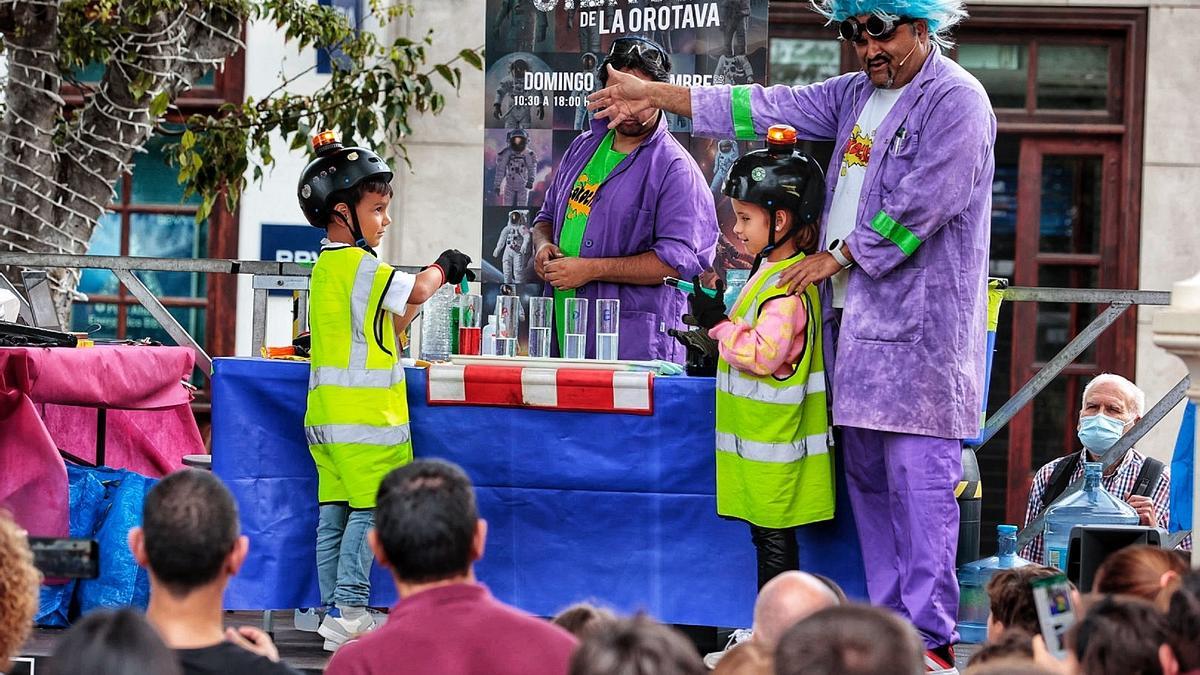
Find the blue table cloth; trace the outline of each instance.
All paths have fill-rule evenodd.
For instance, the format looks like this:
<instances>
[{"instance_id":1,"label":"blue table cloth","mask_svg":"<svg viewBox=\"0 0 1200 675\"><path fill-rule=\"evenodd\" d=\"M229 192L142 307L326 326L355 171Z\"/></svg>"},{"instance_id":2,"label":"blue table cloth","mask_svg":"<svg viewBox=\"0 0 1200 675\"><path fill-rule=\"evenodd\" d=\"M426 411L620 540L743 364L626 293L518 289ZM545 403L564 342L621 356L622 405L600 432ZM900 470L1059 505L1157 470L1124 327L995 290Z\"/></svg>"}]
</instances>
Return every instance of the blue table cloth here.
<instances>
[{"instance_id":1,"label":"blue table cloth","mask_svg":"<svg viewBox=\"0 0 1200 675\"><path fill-rule=\"evenodd\" d=\"M654 416L565 412L525 409L426 405L426 371L410 368L407 372L415 455L447 459L463 466L476 486L480 512L489 524L487 547L475 573L499 599L545 617L576 601L594 600L624 612L643 610L669 623L749 627L756 590L756 562L747 525L716 516L714 475L714 379L681 377L656 379ZM213 471L229 485L239 503L243 531L251 540L248 559L226 593L228 609L281 609L319 605L314 555L317 512L315 469L307 450L302 426L309 369L307 363L223 357L214 361L212 420ZM832 577L853 597L866 598L861 556L844 485L838 484L837 520L800 529L801 562L804 569ZM397 597L386 572L376 567L372 575L372 605L389 606Z\"/></svg>"}]
</instances>

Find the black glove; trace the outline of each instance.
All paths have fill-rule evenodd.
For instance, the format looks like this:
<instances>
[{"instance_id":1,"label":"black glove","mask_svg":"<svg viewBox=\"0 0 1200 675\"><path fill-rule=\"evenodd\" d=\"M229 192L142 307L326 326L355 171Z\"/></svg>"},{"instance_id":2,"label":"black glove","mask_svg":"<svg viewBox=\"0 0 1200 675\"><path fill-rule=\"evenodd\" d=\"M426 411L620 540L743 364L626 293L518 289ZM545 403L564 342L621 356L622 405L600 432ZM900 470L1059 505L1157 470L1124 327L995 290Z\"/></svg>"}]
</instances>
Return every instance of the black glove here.
<instances>
[{"instance_id":1,"label":"black glove","mask_svg":"<svg viewBox=\"0 0 1200 675\"><path fill-rule=\"evenodd\" d=\"M698 275L692 281L695 291L688 295L690 315L694 320L694 324L707 330L728 319L723 299L725 287L723 281L718 279L716 289L716 297L711 297L703 292Z\"/></svg>"},{"instance_id":2,"label":"black glove","mask_svg":"<svg viewBox=\"0 0 1200 675\"><path fill-rule=\"evenodd\" d=\"M719 355L716 341L708 335L707 330L700 328L684 331L672 328L668 330L668 334L676 339L679 343L683 345L689 354L694 356L696 361L707 359L716 359Z\"/></svg>"},{"instance_id":3,"label":"black glove","mask_svg":"<svg viewBox=\"0 0 1200 675\"><path fill-rule=\"evenodd\" d=\"M502 117L501 108L501 104L497 103L493 103L493 116L495 119L499 119Z\"/></svg>"},{"instance_id":4,"label":"black glove","mask_svg":"<svg viewBox=\"0 0 1200 675\"><path fill-rule=\"evenodd\" d=\"M468 268L471 262L471 258L457 250L451 249L443 252L433 264L442 269L446 283L454 285L460 284L464 277L473 282L476 277Z\"/></svg>"}]
</instances>

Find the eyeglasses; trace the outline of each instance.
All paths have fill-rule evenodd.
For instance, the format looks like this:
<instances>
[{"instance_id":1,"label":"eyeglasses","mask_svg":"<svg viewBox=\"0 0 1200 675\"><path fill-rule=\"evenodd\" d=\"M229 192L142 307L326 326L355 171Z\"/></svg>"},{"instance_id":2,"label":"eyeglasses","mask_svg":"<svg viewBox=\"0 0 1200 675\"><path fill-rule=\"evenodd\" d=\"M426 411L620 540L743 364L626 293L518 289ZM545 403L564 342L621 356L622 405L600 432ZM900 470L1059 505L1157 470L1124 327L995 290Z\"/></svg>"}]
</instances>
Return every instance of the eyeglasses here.
<instances>
[{"instance_id":1,"label":"eyeglasses","mask_svg":"<svg viewBox=\"0 0 1200 675\"><path fill-rule=\"evenodd\" d=\"M628 36L615 39L610 48L609 57L622 57L635 54L644 61L657 67L667 67L669 61L667 56L658 45L647 39L635 36Z\"/></svg>"},{"instance_id":2,"label":"eyeglasses","mask_svg":"<svg viewBox=\"0 0 1200 675\"><path fill-rule=\"evenodd\" d=\"M854 17L850 17L842 21L839 25L839 39L859 44L866 43L866 35L878 41L885 41L890 40L899 26L904 24L913 23L915 19L901 16L898 20L886 19L872 13L865 22L860 22Z\"/></svg>"}]
</instances>

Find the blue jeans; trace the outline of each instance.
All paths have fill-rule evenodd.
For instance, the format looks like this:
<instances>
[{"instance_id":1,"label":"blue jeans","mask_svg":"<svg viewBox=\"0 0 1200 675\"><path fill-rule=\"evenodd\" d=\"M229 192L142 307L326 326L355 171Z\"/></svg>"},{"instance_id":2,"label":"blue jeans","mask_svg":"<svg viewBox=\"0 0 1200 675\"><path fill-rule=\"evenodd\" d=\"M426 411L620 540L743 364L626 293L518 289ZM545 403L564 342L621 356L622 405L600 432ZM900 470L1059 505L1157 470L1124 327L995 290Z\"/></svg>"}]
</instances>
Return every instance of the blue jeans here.
<instances>
[{"instance_id":1,"label":"blue jeans","mask_svg":"<svg viewBox=\"0 0 1200 675\"><path fill-rule=\"evenodd\" d=\"M370 589L369 574L373 557L367 539L367 534L374 524L374 510L353 510L346 504L322 504L319 508L316 551L318 578L322 605L364 607L368 604Z\"/></svg>"}]
</instances>

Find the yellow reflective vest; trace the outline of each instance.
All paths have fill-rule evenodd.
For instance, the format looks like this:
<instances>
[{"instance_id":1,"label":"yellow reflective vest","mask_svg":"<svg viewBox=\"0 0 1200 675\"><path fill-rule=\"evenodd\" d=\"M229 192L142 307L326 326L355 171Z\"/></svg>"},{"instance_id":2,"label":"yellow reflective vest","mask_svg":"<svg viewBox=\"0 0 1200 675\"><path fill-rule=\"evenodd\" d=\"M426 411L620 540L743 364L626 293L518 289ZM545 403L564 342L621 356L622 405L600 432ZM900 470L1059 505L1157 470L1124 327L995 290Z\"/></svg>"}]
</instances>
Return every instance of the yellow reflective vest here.
<instances>
[{"instance_id":1,"label":"yellow reflective vest","mask_svg":"<svg viewBox=\"0 0 1200 675\"><path fill-rule=\"evenodd\" d=\"M379 484L388 472L413 460L403 366L400 364L392 318L385 305L395 312L403 308L413 284L411 276L397 271L357 246L323 249L313 269L310 288L311 367L305 426L307 441L318 471L318 498L321 503L348 502L352 508L373 508Z\"/></svg>"},{"instance_id":2,"label":"yellow reflective vest","mask_svg":"<svg viewBox=\"0 0 1200 675\"><path fill-rule=\"evenodd\" d=\"M833 518L834 507L833 468L830 450L830 429L823 362L820 302L815 286L810 286L802 297L807 313L805 348L790 376L780 379L772 375L760 376L734 369L723 359L718 363L716 415L717 445L717 510L720 515L742 519L760 527L781 529ZM739 297L729 316L752 324L765 302L786 295L786 291L775 286L783 269L805 257L801 254L772 264L755 277Z\"/></svg>"}]
</instances>

